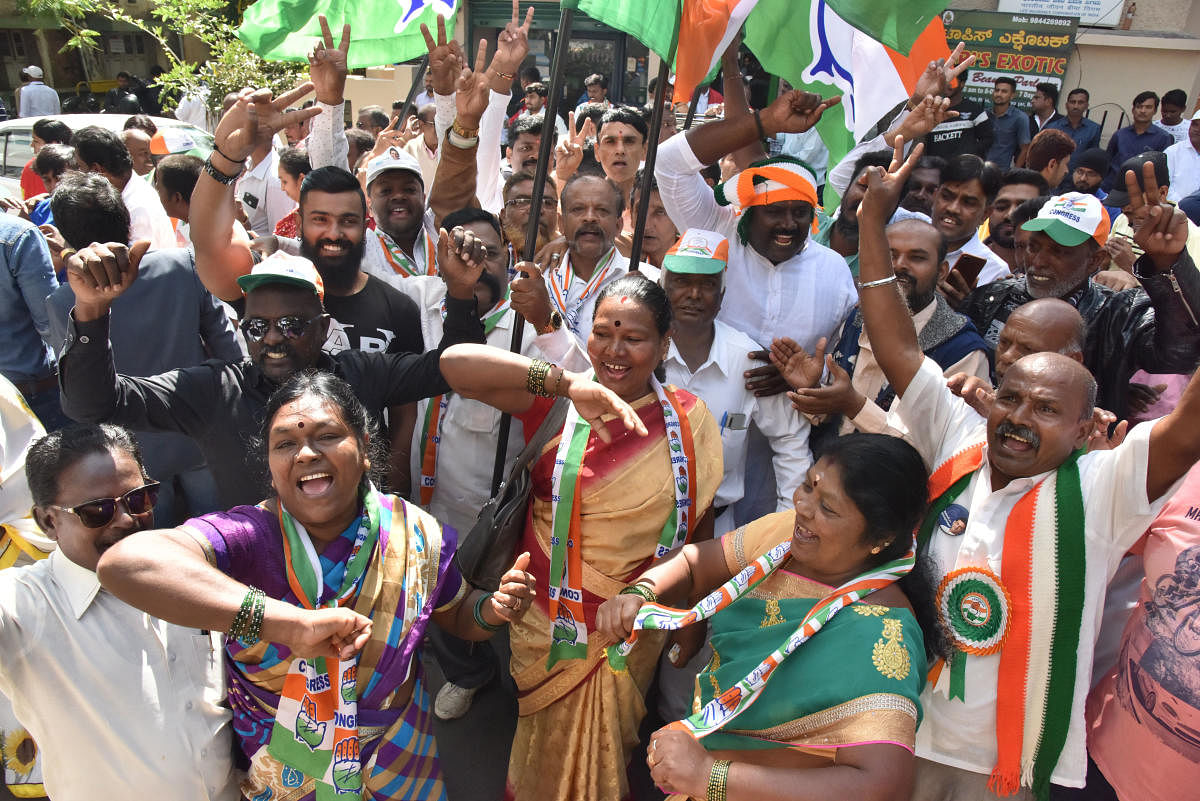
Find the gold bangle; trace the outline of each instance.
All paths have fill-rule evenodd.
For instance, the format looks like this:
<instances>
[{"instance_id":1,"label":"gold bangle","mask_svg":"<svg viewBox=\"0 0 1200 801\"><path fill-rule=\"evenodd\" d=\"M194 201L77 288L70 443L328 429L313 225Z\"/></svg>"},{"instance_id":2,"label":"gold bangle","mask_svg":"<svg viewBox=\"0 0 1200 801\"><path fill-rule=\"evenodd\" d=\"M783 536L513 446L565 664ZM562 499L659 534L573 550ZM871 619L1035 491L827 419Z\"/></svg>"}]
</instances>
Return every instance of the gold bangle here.
<instances>
[{"instance_id":1,"label":"gold bangle","mask_svg":"<svg viewBox=\"0 0 1200 801\"><path fill-rule=\"evenodd\" d=\"M452 124L451 129L455 134L466 139L470 139L478 136L478 128L472 129L465 129L456 117Z\"/></svg>"},{"instance_id":2,"label":"gold bangle","mask_svg":"<svg viewBox=\"0 0 1200 801\"><path fill-rule=\"evenodd\" d=\"M558 366L558 374L556 379L554 388L551 394L555 397L559 397L560 395L559 391L565 374L565 369Z\"/></svg>"},{"instance_id":3,"label":"gold bangle","mask_svg":"<svg viewBox=\"0 0 1200 801\"><path fill-rule=\"evenodd\" d=\"M515 76L512 74L506 73L498 69L494 70L498 76L509 81L513 80Z\"/></svg>"},{"instance_id":4,"label":"gold bangle","mask_svg":"<svg viewBox=\"0 0 1200 801\"><path fill-rule=\"evenodd\" d=\"M652 603L658 603L659 599L657 595L654 591L648 584L642 582L638 582L634 584L626 587L617 594L622 595L637 595L641 597L646 601Z\"/></svg>"},{"instance_id":5,"label":"gold bangle","mask_svg":"<svg viewBox=\"0 0 1200 801\"><path fill-rule=\"evenodd\" d=\"M545 380L550 370L552 365L548 362L538 359L533 359L528 369L526 381L526 389L531 394L540 397L553 397L545 390Z\"/></svg>"},{"instance_id":6,"label":"gold bangle","mask_svg":"<svg viewBox=\"0 0 1200 801\"><path fill-rule=\"evenodd\" d=\"M727 782L731 761L727 760L716 760L711 768L706 793L706 801L727 801Z\"/></svg>"}]
</instances>

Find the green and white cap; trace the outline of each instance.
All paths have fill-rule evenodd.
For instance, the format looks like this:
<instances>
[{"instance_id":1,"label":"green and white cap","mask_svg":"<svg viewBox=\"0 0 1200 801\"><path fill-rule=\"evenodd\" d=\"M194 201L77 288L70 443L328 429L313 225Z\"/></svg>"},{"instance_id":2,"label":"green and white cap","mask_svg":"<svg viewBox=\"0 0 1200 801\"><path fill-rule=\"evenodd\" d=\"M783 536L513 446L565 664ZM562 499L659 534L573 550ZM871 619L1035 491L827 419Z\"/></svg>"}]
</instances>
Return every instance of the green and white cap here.
<instances>
[{"instance_id":1,"label":"green and white cap","mask_svg":"<svg viewBox=\"0 0 1200 801\"><path fill-rule=\"evenodd\" d=\"M729 243L726 237L718 233L702 229L694 228L687 230L663 257L662 268L669 272L685 274L720 274L727 267Z\"/></svg>"},{"instance_id":2,"label":"green and white cap","mask_svg":"<svg viewBox=\"0 0 1200 801\"><path fill-rule=\"evenodd\" d=\"M1043 206L1036 217L1022 225L1022 231L1043 232L1060 245L1071 247L1083 245L1090 237L1102 247L1107 240L1110 230L1109 218L1099 199L1095 195L1073 192L1050 198Z\"/></svg>"}]
</instances>

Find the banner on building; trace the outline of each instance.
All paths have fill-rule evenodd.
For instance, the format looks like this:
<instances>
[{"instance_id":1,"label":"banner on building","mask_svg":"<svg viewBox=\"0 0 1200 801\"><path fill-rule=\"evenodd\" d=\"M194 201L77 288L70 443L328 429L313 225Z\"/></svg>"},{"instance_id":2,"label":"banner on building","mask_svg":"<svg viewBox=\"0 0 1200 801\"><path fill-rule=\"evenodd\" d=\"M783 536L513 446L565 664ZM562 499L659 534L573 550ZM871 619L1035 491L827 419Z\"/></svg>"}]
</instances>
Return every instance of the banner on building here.
<instances>
[{"instance_id":1,"label":"banner on building","mask_svg":"<svg viewBox=\"0 0 1200 801\"><path fill-rule=\"evenodd\" d=\"M1051 83L1061 89L1077 28L1077 18L1060 16L948 10L943 15L948 44L952 47L961 41L976 58L976 62L965 74L964 96L990 106L995 78L1003 76L1015 78L1018 89L1013 104L1027 111L1037 83Z\"/></svg>"}]
</instances>

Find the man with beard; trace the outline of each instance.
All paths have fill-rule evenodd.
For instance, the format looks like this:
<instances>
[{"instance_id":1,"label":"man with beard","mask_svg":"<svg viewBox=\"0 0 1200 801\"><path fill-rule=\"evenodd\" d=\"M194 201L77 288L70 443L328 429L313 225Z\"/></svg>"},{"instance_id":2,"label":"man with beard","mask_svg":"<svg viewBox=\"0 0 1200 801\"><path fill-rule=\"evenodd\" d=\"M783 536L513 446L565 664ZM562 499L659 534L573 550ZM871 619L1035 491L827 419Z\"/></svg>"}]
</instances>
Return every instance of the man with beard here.
<instances>
[{"instance_id":1,"label":"man with beard","mask_svg":"<svg viewBox=\"0 0 1200 801\"><path fill-rule=\"evenodd\" d=\"M1169 265L1141 255L1132 268L1143 290L1113 291L1092 281L1091 277L1110 257L1104 246L1110 234L1108 218L1096 196L1071 193L1049 199L1036 217L1021 227L1031 233L1026 255L1026 275L981 286L968 296L959 310L969 316L990 346L995 348L1000 332L1013 310L1035 298L1058 297L1074 305L1087 323L1088 331L1083 363L1099 383L1098 405L1122 418L1129 417L1128 392L1130 378L1139 368L1151 373L1189 373L1196 367L1200 346L1200 278L1186 249ZM1154 202L1140 205L1158 207L1159 191L1151 165L1144 176L1144 192L1131 172L1127 177L1129 195L1138 199L1153 198Z\"/></svg>"},{"instance_id":2,"label":"man with beard","mask_svg":"<svg viewBox=\"0 0 1200 801\"><path fill-rule=\"evenodd\" d=\"M1107 197L1108 193L1100 187L1109 170L1110 164L1110 159L1106 151L1101 148L1091 148L1078 155L1073 162L1074 167L1070 175L1070 190L1081 193L1094 195L1102 201Z\"/></svg>"},{"instance_id":3,"label":"man with beard","mask_svg":"<svg viewBox=\"0 0 1200 801\"><path fill-rule=\"evenodd\" d=\"M108 339L110 308L135 280L145 245L93 244L67 259L68 276L76 298L59 372L65 412L74 419L91 422L116 422L137 430L180 432L195 438L216 480L221 508L256 503L269 493L263 470L249 459L270 394L297 371L312 369L329 370L347 381L377 420L386 409L448 391L437 364L442 349L458 342L483 342L483 331L475 311L474 291L483 262L481 245L472 241L454 246L442 231L439 245L446 258L441 272L448 285L443 336L437 347L424 355L343 350L332 356L321 350L330 321L321 302L325 293L321 277L309 260L276 252L237 281L246 293L241 325L250 359L239 362L208 361L201 365L138 378L116 374Z\"/></svg>"},{"instance_id":4,"label":"man with beard","mask_svg":"<svg viewBox=\"0 0 1200 801\"><path fill-rule=\"evenodd\" d=\"M855 162L853 175L838 208L832 216L819 209L816 211L817 227L812 240L826 246L843 257L853 276L857 277L858 267L858 231L857 208L865 191L864 171L867 166L887 166L891 159L891 152L881 150L866 153Z\"/></svg>"},{"instance_id":5,"label":"man with beard","mask_svg":"<svg viewBox=\"0 0 1200 801\"><path fill-rule=\"evenodd\" d=\"M816 94L794 91L783 94L761 113L717 121L693 129L662 144L655 169L663 202L677 229L697 228L718 232L729 239L729 266L726 272L726 294L718 318L746 334L760 345L758 360L766 362L771 341L788 335L811 351L819 338L830 336L855 303L853 280L841 256L809 238L817 202L814 181L805 166L786 156L762 160L718 187L715 197L700 174L702 168L766 135L809 130L836 99L824 101ZM785 388L776 375L755 380L752 390L765 390L773 383L777 391Z\"/></svg>"},{"instance_id":6,"label":"man with beard","mask_svg":"<svg viewBox=\"0 0 1200 801\"><path fill-rule=\"evenodd\" d=\"M411 444L411 475L415 477L412 498L440 521L467 535L481 507L490 497L500 412L487 404L447 393L419 402L417 418L422 423L416 427ZM493 215L479 208L465 208L447 215L441 223L447 229L460 230L482 243L483 269L474 288L476 307L488 344L508 351L517 314L509 304L509 253L502 241L499 223ZM434 698L433 713L445 721L460 718L467 712L475 694L496 674L496 661L487 643L469 643L432 626L428 634L446 682ZM417 276L404 281L403 288L421 307L423 333L431 342L443 337L443 313L447 287L441 276ZM514 420L508 441L505 474L525 444L520 421ZM532 358L550 358L537 346L540 339L531 326L524 326L521 353ZM566 369L582 371L591 367L582 349L572 349L560 364Z\"/></svg>"},{"instance_id":7,"label":"man with beard","mask_svg":"<svg viewBox=\"0 0 1200 801\"><path fill-rule=\"evenodd\" d=\"M888 208L899 194L911 160L891 175L873 169L861 213L861 299L865 324L881 369L900 397L894 409L930 470L931 511L917 534L917 549L935 564L938 598L954 651L950 663L936 663L920 700L926 716L917 734L914 799L979 799L1007 795L1025 799L1054 797L1054 785L1083 787L1087 771L1085 705L1108 578L1200 455L1200 378L1192 380L1174 413L1133 430L1115 449L1082 453L1093 431L1094 380L1078 362L1060 354L1039 353L1019 359L1008 369L985 419L952 393L938 367L922 353L906 308L896 294L884 229ZM1148 224L1137 233L1147 272L1194 269L1183 250L1185 216L1148 190L1138 206L1147 212ZM1104 219L1097 200L1070 199L1088 207L1075 209L1055 198L1045 216L1026 224L1086 246L1071 230L1091 240ZM966 523L961 533L938 530L938 517L958 503ZM982 604L959 602L978 591Z\"/></svg>"},{"instance_id":8,"label":"man with beard","mask_svg":"<svg viewBox=\"0 0 1200 801\"><path fill-rule=\"evenodd\" d=\"M11 699L17 716L37 742L46 793L64 801L126 795L132 786L149 797L223 801L239 799L233 764L230 715L225 696L220 634L166 623L142 613L101 588L95 569L102 552L134 532L152 528L158 485L146 471L136 442L127 431L116 426L73 426L38 439L29 448L24 465L37 525L58 549L32 566L0 571L0 692ZM17 737L6 743L6 763L33 760Z\"/></svg>"},{"instance_id":9,"label":"man with beard","mask_svg":"<svg viewBox=\"0 0 1200 801\"><path fill-rule=\"evenodd\" d=\"M778 340L772 347L772 358L792 388L793 405L818 425L809 440L817 457L831 438L857 430L873 433L897 433L888 426L887 412L896 398L873 355L873 348L864 330L861 311L856 308L845 320L831 352L826 357L824 341L819 342L812 357L790 340ZM986 344L966 317L954 311L935 289L948 270L945 241L933 225L915 218L889 224L886 233L897 280L905 297L922 352L936 363L947 377L959 372L987 379L991 371ZM819 386L827 367L830 384Z\"/></svg>"},{"instance_id":10,"label":"man with beard","mask_svg":"<svg viewBox=\"0 0 1200 801\"><path fill-rule=\"evenodd\" d=\"M506 242L512 246L515 254L524 254L529 220L531 214L535 173L523 170L513 174L506 180L503 191L504 205L499 217ZM554 179L547 176L544 186L534 253L538 253L559 234L558 190Z\"/></svg>"},{"instance_id":11,"label":"man with beard","mask_svg":"<svg viewBox=\"0 0 1200 801\"><path fill-rule=\"evenodd\" d=\"M1000 174L995 167L970 154L963 154L949 160L942 174L942 182L934 197L932 207L932 223L947 241L950 272L939 283L939 288L953 306L974 287L993 282L1010 274L1008 264L983 244L979 231L999 190ZM984 260L985 264L973 282L957 269L962 255L970 255Z\"/></svg>"},{"instance_id":12,"label":"man with beard","mask_svg":"<svg viewBox=\"0 0 1200 801\"><path fill-rule=\"evenodd\" d=\"M1017 168L1010 171L1002 178L1000 188L990 208L988 219L985 225L984 244L1005 261L1012 273L1017 273L1014 234L1016 229L1011 216L1013 211L1025 201L1048 193L1047 181L1038 173L1030 169Z\"/></svg>"}]
</instances>

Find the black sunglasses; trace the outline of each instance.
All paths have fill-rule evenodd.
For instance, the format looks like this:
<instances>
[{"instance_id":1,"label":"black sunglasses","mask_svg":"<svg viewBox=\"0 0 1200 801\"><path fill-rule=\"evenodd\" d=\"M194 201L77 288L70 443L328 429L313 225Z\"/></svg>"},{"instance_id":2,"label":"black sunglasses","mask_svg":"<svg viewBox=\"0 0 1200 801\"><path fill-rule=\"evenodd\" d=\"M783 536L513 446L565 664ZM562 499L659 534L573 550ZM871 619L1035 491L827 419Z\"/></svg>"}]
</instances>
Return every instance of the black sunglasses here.
<instances>
[{"instance_id":1,"label":"black sunglasses","mask_svg":"<svg viewBox=\"0 0 1200 801\"><path fill-rule=\"evenodd\" d=\"M135 489L117 498L104 498L92 500L72 507L53 506L58 509L76 515L84 526L92 529L101 528L111 523L116 514L118 504L122 505L132 517L152 512L157 499L160 486L160 482L149 482L143 486Z\"/></svg>"},{"instance_id":2,"label":"black sunglasses","mask_svg":"<svg viewBox=\"0 0 1200 801\"><path fill-rule=\"evenodd\" d=\"M272 326L276 327L285 339L294 340L303 336L309 325L325 316L321 314L308 319L304 319L296 315L285 316L273 320L268 318L254 317L242 320L239 327L247 338L256 342L262 340L268 333Z\"/></svg>"}]
</instances>

